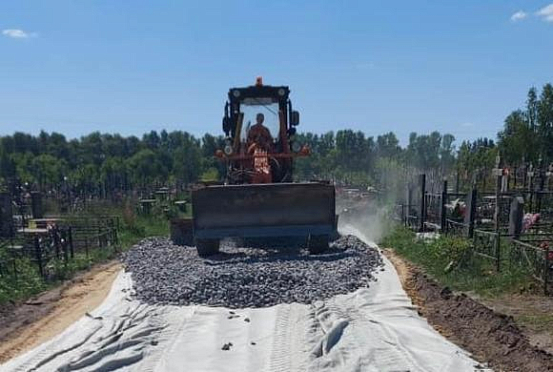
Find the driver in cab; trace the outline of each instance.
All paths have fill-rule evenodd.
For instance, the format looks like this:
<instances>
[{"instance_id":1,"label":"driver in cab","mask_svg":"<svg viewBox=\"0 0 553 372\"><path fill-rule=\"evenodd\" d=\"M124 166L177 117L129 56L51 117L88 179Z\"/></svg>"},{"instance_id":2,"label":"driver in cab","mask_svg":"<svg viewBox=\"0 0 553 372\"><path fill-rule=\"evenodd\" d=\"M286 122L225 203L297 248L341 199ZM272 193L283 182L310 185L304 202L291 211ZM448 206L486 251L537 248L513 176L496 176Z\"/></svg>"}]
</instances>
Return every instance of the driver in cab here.
<instances>
[{"instance_id":1,"label":"driver in cab","mask_svg":"<svg viewBox=\"0 0 553 372\"><path fill-rule=\"evenodd\" d=\"M268 153L271 149L272 142L272 138L269 130L263 125L264 117L263 113L258 113L256 117L256 124L251 127L248 133L247 141L248 151L249 154L253 154L253 165L254 173L251 180L252 183L268 183L272 182L271 167L269 163Z\"/></svg>"},{"instance_id":2,"label":"driver in cab","mask_svg":"<svg viewBox=\"0 0 553 372\"><path fill-rule=\"evenodd\" d=\"M248 132L247 141L248 152L250 152L254 149L251 147L259 147L266 151L270 151L273 140L269 130L263 125L264 120L264 116L261 112L256 115L256 124L253 125Z\"/></svg>"}]
</instances>

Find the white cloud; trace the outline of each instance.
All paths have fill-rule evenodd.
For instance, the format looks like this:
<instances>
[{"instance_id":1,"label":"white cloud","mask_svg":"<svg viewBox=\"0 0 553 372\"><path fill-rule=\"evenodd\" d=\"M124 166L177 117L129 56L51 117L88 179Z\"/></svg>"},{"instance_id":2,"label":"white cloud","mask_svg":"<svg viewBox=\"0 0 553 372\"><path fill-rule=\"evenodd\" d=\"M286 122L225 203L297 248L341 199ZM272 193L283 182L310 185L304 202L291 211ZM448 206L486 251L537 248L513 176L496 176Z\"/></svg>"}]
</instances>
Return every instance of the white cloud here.
<instances>
[{"instance_id":1,"label":"white cloud","mask_svg":"<svg viewBox=\"0 0 553 372\"><path fill-rule=\"evenodd\" d=\"M517 22L527 18L528 14L525 12L521 10L513 14L512 15L510 18L512 22Z\"/></svg>"},{"instance_id":2,"label":"white cloud","mask_svg":"<svg viewBox=\"0 0 553 372\"><path fill-rule=\"evenodd\" d=\"M2 34L7 37L9 37L17 39L25 39L33 37L35 37L38 35L35 33L31 33L24 31L20 29L4 29L3 31L2 29Z\"/></svg>"},{"instance_id":3,"label":"white cloud","mask_svg":"<svg viewBox=\"0 0 553 372\"><path fill-rule=\"evenodd\" d=\"M548 22L553 22L553 3L552 3L548 5L536 12L536 15L540 17L544 20Z\"/></svg>"}]
</instances>

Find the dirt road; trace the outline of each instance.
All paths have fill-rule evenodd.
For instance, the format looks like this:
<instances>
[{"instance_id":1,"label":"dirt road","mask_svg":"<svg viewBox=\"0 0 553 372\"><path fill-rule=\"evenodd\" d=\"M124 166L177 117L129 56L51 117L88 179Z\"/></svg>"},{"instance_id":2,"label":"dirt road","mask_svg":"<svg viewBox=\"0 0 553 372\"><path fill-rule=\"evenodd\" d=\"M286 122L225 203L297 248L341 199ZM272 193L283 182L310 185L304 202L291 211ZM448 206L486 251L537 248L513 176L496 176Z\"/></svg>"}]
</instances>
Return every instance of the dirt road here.
<instances>
[{"instance_id":1,"label":"dirt road","mask_svg":"<svg viewBox=\"0 0 553 372\"><path fill-rule=\"evenodd\" d=\"M121 268L119 262L113 261L106 264L97 266L85 273L80 274L60 287L46 292L18 307L14 306L2 309L0 320L0 363L4 362L55 337L80 318L100 305L109 292L114 279Z\"/></svg>"}]
</instances>

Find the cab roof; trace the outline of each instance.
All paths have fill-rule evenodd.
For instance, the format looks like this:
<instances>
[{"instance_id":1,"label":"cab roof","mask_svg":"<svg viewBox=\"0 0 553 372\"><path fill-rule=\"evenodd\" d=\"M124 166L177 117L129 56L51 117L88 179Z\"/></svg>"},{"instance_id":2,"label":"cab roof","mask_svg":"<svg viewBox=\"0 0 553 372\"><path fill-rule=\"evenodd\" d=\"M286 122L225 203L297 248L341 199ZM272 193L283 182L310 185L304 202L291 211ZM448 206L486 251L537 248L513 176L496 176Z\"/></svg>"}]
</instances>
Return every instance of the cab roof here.
<instances>
[{"instance_id":1,"label":"cab roof","mask_svg":"<svg viewBox=\"0 0 553 372\"><path fill-rule=\"evenodd\" d=\"M275 102L283 100L287 102L290 91L289 86L280 86L258 85L254 85L247 87L242 87L230 88L228 93L228 97L230 102L237 102L241 101L246 98L255 98L259 97L266 98L273 98Z\"/></svg>"}]
</instances>

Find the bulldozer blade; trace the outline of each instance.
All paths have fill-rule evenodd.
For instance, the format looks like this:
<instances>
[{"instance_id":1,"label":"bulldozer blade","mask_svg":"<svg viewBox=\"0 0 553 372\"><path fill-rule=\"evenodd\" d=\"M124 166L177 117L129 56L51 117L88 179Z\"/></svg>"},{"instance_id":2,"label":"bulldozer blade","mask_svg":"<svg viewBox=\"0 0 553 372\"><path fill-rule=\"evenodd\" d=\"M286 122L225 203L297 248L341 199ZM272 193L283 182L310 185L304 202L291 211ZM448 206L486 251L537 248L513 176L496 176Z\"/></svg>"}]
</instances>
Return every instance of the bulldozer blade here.
<instances>
[{"instance_id":1,"label":"bulldozer blade","mask_svg":"<svg viewBox=\"0 0 553 372\"><path fill-rule=\"evenodd\" d=\"M192 198L194 229L194 237L198 239L214 239L228 237L267 237L288 236L333 235L336 231L335 198L335 190L333 185L322 183L310 182L308 183L292 183L210 186L199 189L192 193Z\"/></svg>"}]
</instances>

